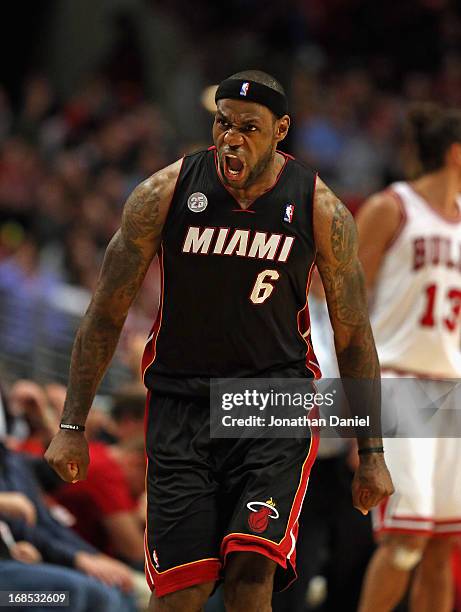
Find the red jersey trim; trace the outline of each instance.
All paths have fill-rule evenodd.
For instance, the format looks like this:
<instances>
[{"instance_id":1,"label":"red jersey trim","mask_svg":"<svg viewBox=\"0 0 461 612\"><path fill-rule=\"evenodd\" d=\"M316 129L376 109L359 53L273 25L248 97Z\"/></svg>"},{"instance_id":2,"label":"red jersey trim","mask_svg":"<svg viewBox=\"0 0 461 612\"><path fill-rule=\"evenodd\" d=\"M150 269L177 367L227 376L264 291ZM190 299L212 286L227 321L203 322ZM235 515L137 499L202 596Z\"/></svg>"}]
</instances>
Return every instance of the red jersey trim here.
<instances>
[{"instance_id":1,"label":"red jersey trim","mask_svg":"<svg viewBox=\"0 0 461 612\"><path fill-rule=\"evenodd\" d=\"M141 363L142 377L143 383L144 381L145 373L155 360L156 356L156 344L158 335L160 331L162 321L164 293L164 278L163 255L163 242L160 246L160 251L158 255L161 275L161 290L159 310L150 334L147 340ZM168 215L170 212L170 208L175 196L182 170L185 158L185 156L183 156L171 199L168 210Z\"/></svg>"},{"instance_id":2,"label":"red jersey trim","mask_svg":"<svg viewBox=\"0 0 461 612\"><path fill-rule=\"evenodd\" d=\"M203 559L180 565L161 572L157 571L151 559L147 543L147 529L146 529L144 541L145 559L145 572L147 581L150 589L155 592L156 597L161 597L170 593L178 591L194 585L217 581L219 577L221 569L221 563L219 559L215 558Z\"/></svg>"},{"instance_id":3,"label":"red jersey trim","mask_svg":"<svg viewBox=\"0 0 461 612\"><path fill-rule=\"evenodd\" d=\"M439 520L432 517L428 517L405 515L398 515L391 515L391 520L401 520L419 522L432 522L436 525L442 525L461 524L461 517L450 519Z\"/></svg>"},{"instance_id":4,"label":"red jersey trim","mask_svg":"<svg viewBox=\"0 0 461 612\"><path fill-rule=\"evenodd\" d=\"M432 530L423 528L419 529L387 527L385 526L381 526L373 530L376 535L379 535L387 533L396 533L412 535L432 535Z\"/></svg>"},{"instance_id":5,"label":"red jersey trim","mask_svg":"<svg viewBox=\"0 0 461 612\"><path fill-rule=\"evenodd\" d=\"M161 328L163 316L164 284L163 248L163 244L161 244L159 253L160 279L160 304L158 313L150 334L147 341L142 359L142 379L144 382L145 375L150 366L154 363L156 356L156 345L158 336Z\"/></svg>"},{"instance_id":6,"label":"red jersey trim","mask_svg":"<svg viewBox=\"0 0 461 612\"><path fill-rule=\"evenodd\" d=\"M305 343L307 347L306 354L306 366L312 373L315 379L321 378L322 374L311 343L310 334L310 318L308 304L308 296L310 288L313 269L314 271L316 256L315 252L314 259L309 270L306 283L306 300L304 306L297 312L297 324L298 332ZM304 326L304 331L301 330Z\"/></svg>"},{"instance_id":7,"label":"red jersey trim","mask_svg":"<svg viewBox=\"0 0 461 612\"><path fill-rule=\"evenodd\" d=\"M444 536L457 535L461 533L461 517L454 517L450 519L438 519L433 517L391 514L387 514L390 498L386 498L373 513L374 523L373 529L376 534L387 533L387 532L394 533L413 534L417 535ZM407 523L407 525L399 525L393 524L399 521ZM426 527L421 524L426 522Z\"/></svg>"},{"instance_id":8,"label":"red jersey trim","mask_svg":"<svg viewBox=\"0 0 461 612\"><path fill-rule=\"evenodd\" d=\"M311 207L312 209L312 217L311 222L313 235L314 245L315 243L315 237L314 220L314 216L315 196L319 175L317 171L314 176L313 192L312 197ZM316 248L316 252L317 252L317 248L315 247Z\"/></svg>"},{"instance_id":9,"label":"red jersey trim","mask_svg":"<svg viewBox=\"0 0 461 612\"><path fill-rule=\"evenodd\" d=\"M314 259L309 270L306 286L306 299L304 307L298 312L297 319L298 331L307 345L306 358L306 366L313 374L315 379L319 379L323 376L311 342L310 331L310 318L308 304L308 298L313 270L315 265L317 254L317 248L315 247ZM311 221L314 245L315 244L314 214L315 196L319 175L317 171L314 176L313 192L311 205L312 211L312 217ZM304 323L306 328L303 334L300 328L300 316L304 311Z\"/></svg>"},{"instance_id":10,"label":"red jersey trim","mask_svg":"<svg viewBox=\"0 0 461 612\"><path fill-rule=\"evenodd\" d=\"M413 535L422 535L431 537L436 538L451 537L449 536L455 537L461 535L461 524L459 530L447 532L441 532L436 530L426 529L409 529L390 527L381 527L374 529L374 533L378 536L388 533L393 533Z\"/></svg>"}]
</instances>

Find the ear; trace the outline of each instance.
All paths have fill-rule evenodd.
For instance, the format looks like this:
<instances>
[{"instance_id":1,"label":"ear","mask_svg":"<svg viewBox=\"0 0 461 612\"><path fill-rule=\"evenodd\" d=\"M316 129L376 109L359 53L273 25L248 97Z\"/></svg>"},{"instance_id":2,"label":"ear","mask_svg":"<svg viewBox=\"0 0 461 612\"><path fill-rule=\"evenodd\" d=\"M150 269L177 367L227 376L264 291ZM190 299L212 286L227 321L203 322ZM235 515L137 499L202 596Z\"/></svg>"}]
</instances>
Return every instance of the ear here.
<instances>
[{"instance_id":1,"label":"ear","mask_svg":"<svg viewBox=\"0 0 461 612\"><path fill-rule=\"evenodd\" d=\"M284 140L288 132L290 125L290 117L287 115L285 115L276 121L276 138L277 142Z\"/></svg>"}]
</instances>

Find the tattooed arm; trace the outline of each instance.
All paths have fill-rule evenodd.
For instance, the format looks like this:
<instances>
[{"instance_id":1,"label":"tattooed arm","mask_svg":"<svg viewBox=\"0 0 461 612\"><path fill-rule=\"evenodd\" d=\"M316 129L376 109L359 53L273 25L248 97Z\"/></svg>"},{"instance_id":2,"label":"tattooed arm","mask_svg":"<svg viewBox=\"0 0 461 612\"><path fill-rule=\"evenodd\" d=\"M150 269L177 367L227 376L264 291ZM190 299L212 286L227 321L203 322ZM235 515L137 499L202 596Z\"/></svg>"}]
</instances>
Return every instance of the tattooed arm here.
<instances>
[{"instance_id":1,"label":"tattooed arm","mask_svg":"<svg viewBox=\"0 0 461 612\"><path fill-rule=\"evenodd\" d=\"M179 161L157 173L139 185L128 198L123 211L121 226L110 242L106 251L96 290L78 331L72 353L68 388L61 422L84 425L98 386L112 358L129 309L137 294L148 268L160 245L163 227L181 165ZM88 465L88 450L85 438L81 432L60 430L51 443L44 457L64 480L85 479Z\"/></svg>"},{"instance_id":2,"label":"tattooed arm","mask_svg":"<svg viewBox=\"0 0 461 612\"><path fill-rule=\"evenodd\" d=\"M322 181L318 178L314 201L314 234L317 250L317 266L324 286L330 318L334 333L335 346L339 368L351 409L359 417L370 416L372 430L368 437L358 437L359 448L382 446L382 438L376 435L380 418L380 368L368 316L366 289L362 270L358 257L358 243L356 227L349 211ZM392 485L382 454L363 454L353 483L354 505L364 513L384 497L392 493ZM368 397L365 402L361 396L364 389Z\"/></svg>"},{"instance_id":3,"label":"tattooed arm","mask_svg":"<svg viewBox=\"0 0 461 612\"><path fill-rule=\"evenodd\" d=\"M314 213L314 231L317 250L317 265L324 287L331 321L334 332L335 344L340 373L343 378L360 378L364 379L379 378L379 364L368 316L366 291L362 269L358 257L358 243L356 227L351 214L347 209L322 181L318 178L315 196Z\"/></svg>"}]
</instances>

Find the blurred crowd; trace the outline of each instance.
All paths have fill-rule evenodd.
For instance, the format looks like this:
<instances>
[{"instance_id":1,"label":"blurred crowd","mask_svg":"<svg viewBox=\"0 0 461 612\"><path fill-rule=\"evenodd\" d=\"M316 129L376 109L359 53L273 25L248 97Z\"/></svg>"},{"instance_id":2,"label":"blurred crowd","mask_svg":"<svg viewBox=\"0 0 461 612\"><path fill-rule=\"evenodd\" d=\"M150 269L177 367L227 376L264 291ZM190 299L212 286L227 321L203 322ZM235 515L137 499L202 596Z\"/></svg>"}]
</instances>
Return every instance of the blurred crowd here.
<instances>
[{"instance_id":1,"label":"blurred crowd","mask_svg":"<svg viewBox=\"0 0 461 612\"><path fill-rule=\"evenodd\" d=\"M178 147L174 133L156 106L139 99L135 92L115 92L101 79L94 78L64 104L59 106L49 83L43 77L35 77L26 82L21 109L15 113L9 106L5 92L1 94L0 123L0 331L2 350L19 375L25 376L30 369L30 357L41 340L55 350L63 343L62 352L69 352L69 342L79 318L86 308L94 288L105 247L118 226L123 203L134 186L177 155ZM137 333L145 335L156 309L158 298L157 271L154 265L128 320L121 346L126 348L126 338L136 343Z\"/></svg>"}]
</instances>

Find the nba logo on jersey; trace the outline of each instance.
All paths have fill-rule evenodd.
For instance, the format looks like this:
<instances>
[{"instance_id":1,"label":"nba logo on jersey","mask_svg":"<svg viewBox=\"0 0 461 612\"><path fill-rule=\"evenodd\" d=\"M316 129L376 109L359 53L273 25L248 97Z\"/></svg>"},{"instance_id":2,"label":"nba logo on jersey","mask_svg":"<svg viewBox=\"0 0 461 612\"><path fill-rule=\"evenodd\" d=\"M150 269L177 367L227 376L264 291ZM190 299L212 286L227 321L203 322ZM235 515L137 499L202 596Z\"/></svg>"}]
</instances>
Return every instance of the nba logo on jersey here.
<instances>
[{"instance_id":1,"label":"nba logo on jersey","mask_svg":"<svg viewBox=\"0 0 461 612\"><path fill-rule=\"evenodd\" d=\"M242 96L246 96L248 92L250 84L249 82L243 82L240 91L240 95Z\"/></svg>"},{"instance_id":2,"label":"nba logo on jersey","mask_svg":"<svg viewBox=\"0 0 461 612\"><path fill-rule=\"evenodd\" d=\"M295 208L294 204L286 204L284 210L283 221L290 223L292 222L294 212L294 208Z\"/></svg>"}]
</instances>

